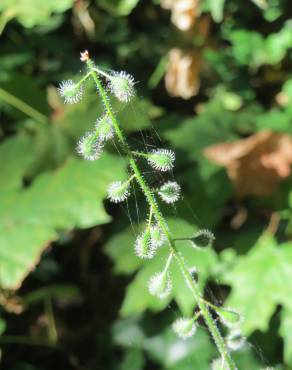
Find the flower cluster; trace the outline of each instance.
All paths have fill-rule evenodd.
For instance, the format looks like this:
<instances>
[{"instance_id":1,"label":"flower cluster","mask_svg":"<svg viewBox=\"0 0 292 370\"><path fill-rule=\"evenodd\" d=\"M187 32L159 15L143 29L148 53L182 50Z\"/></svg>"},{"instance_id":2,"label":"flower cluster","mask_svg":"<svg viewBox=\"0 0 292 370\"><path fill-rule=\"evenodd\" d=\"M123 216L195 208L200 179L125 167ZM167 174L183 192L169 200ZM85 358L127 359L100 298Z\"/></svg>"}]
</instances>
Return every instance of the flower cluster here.
<instances>
[{"instance_id":1,"label":"flower cluster","mask_svg":"<svg viewBox=\"0 0 292 370\"><path fill-rule=\"evenodd\" d=\"M172 283L170 266L173 259L177 262L188 286L195 292L194 297L199 297L205 306L205 310L201 310L192 317L180 317L171 325L175 333L182 339L187 339L195 334L197 327L197 320L200 315L205 316L209 309L214 310L220 320L229 330L226 340L227 348L215 324L210 325L210 318L205 320L214 338L221 338L223 343L217 344L222 358L228 354L228 349L232 351L241 348L245 341L240 332L238 324L242 317L233 310L214 306L200 297L200 292L197 286L197 270L195 266L190 270L186 264L183 257L175 244L178 240L190 240L193 246L202 248L207 247L215 240L214 235L208 230L199 230L192 238L173 238L165 220L161 213L156 199L155 191L160 199L168 204L174 204L181 197L181 187L173 180L167 181L156 189L151 189L144 178L136 163L136 156L144 158L150 167L156 171L165 172L172 171L174 167L175 155L173 151L166 149L155 149L146 153L140 152L130 152L109 101L108 94L109 90L120 102L129 103L135 94L133 77L125 72L114 72L108 73L96 67L89 57L88 51L81 54L81 60L87 64L88 74L77 83L68 80L61 83L58 90L65 102L70 104L79 102L83 95L83 86L88 77L92 77L102 100L105 111L103 115L97 119L92 131L86 133L78 142L77 151L82 157L88 160L95 160L99 158L107 141L114 139L115 135L119 138L120 143L128 156L129 171L130 175L128 179L115 181L107 187L107 198L114 203L124 202L130 196L130 186L133 179L137 182L145 195L149 208L149 215L146 228L138 236L135 242L134 249L136 256L145 260L153 258L158 248L163 247L166 240L170 246L168 256L163 269L153 274L148 281L148 289L150 294L160 299L171 299ZM212 369L219 369L222 363L216 360L212 365ZM108 89L104 88L103 82L105 78ZM222 351L222 346L226 347L226 351ZM224 365L224 369L230 368ZM229 359L228 364L233 362Z\"/></svg>"}]
</instances>

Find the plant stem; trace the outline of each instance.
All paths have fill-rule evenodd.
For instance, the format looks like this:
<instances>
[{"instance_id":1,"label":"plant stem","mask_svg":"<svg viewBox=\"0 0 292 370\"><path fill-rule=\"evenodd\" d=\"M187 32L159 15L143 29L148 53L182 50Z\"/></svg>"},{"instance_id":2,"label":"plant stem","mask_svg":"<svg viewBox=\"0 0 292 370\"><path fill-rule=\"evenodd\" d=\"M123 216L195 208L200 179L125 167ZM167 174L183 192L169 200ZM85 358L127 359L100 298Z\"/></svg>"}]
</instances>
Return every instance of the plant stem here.
<instances>
[{"instance_id":1,"label":"plant stem","mask_svg":"<svg viewBox=\"0 0 292 370\"><path fill-rule=\"evenodd\" d=\"M136 179L140 187L146 198L147 202L151 208L156 221L168 240L171 253L169 263L173 256L177 264L200 309L201 313L208 328L221 355L225 360L230 370L236 370L236 366L229 353L224 340L218 328L209 311L208 307L201 296L198 285L193 279L185 264L184 259L176 247L170 232L166 221L163 216L157 204L156 198L145 180L138 166L131 150L122 131L115 115L112 109L109 99L97 74L96 70L92 61L88 59L87 64L88 68L92 71L92 76L102 100L103 104L113 123L114 129L124 151L128 158L130 167L136 176Z\"/></svg>"},{"instance_id":2,"label":"plant stem","mask_svg":"<svg viewBox=\"0 0 292 370\"><path fill-rule=\"evenodd\" d=\"M15 96L4 90L4 89L0 88L0 99L13 106L33 119L38 122L42 124L46 124L48 122L48 118L44 115L32 107Z\"/></svg>"}]
</instances>

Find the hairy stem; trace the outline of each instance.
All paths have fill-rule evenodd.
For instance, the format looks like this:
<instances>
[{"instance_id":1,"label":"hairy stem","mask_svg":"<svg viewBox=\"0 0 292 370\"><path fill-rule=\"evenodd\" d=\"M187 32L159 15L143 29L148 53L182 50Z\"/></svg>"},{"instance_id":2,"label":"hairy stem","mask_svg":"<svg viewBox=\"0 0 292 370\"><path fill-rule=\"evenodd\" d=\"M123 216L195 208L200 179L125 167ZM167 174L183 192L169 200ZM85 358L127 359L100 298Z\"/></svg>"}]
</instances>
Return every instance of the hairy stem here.
<instances>
[{"instance_id":1,"label":"hairy stem","mask_svg":"<svg viewBox=\"0 0 292 370\"><path fill-rule=\"evenodd\" d=\"M116 134L123 150L127 156L129 161L129 165L136 177L137 182L145 196L153 215L155 218L157 223L165 235L167 239L171 253L179 268L200 309L201 313L208 328L221 355L224 359L230 370L236 370L236 366L230 355L223 338L218 328L209 311L208 306L202 297L197 283L193 279L184 261L183 257L177 249L165 219L162 214L157 204L156 198L151 189L145 180L138 166L133 153L132 153L117 119L113 111L107 94L100 80L95 67L92 61L88 59L87 65L100 95L104 106L113 123Z\"/></svg>"}]
</instances>

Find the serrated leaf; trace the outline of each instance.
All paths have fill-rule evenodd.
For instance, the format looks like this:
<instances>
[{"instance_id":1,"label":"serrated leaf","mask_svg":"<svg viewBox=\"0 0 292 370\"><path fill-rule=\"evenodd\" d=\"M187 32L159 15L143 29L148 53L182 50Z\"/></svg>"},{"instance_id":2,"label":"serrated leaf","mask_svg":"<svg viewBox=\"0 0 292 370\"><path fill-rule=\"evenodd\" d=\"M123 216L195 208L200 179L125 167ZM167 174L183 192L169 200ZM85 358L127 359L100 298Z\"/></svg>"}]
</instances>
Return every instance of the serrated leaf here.
<instances>
[{"instance_id":1,"label":"serrated leaf","mask_svg":"<svg viewBox=\"0 0 292 370\"><path fill-rule=\"evenodd\" d=\"M62 167L55 171L38 176L31 186L19 192L7 191L0 194L1 201L0 220L0 281L3 288L15 289L19 287L23 279L38 261L43 250L51 241L57 239L56 231L60 229L69 230L75 227L85 228L109 222L110 218L106 213L103 206L103 200L106 196L106 186L112 181L122 176L124 166L121 160L114 156L105 153L97 162L89 162L74 158L70 158Z\"/></svg>"},{"instance_id":2,"label":"serrated leaf","mask_svg":"<svg viewBox=\"0 0 292 370\"><path fill-rule=\"evenodd\" d=\"M292 243L286 243L277 245L275 240L269 236L264 236L258 240L255 246L251 249L247 255L237 257L233 266L230 270L223 274L223 281L231 285L232 289L231 293L227 301L227 305L241 312L244 318L241 326L245 334L250 335L256 328L265 332L268 328L270 319L278 304L280 304L286 307L292 307L292 286L288 283L292 278L292 271L290 266L290 262L292 258Z\"/></svg>"}]
</instances>

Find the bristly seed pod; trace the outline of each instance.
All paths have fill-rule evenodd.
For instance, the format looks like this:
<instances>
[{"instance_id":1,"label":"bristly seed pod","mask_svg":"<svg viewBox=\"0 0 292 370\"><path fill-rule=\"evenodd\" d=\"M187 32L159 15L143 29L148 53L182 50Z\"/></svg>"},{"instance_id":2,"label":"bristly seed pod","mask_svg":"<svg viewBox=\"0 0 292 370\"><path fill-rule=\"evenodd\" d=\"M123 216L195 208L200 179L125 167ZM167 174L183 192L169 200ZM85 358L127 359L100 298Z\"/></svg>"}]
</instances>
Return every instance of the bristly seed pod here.
<instances>
[{"instance_id":1,"label":"bristly seed pod","mask_svg":"<svg viewBox=\"0 0 292 370\"><path fill-rule=\"evenodd\" d=\"M66 80L62 82L61 82L58 89L57 89L60 95L64 98L64 102L70 104L76 103L80 101L83 95L83 89L82 85L75 84L72 80Z\"/></svg>"},{"instance_id":2,"label":"bristly seed pod","mask_svg":"<svg viewBox=\"0 0 292 370\"><path fill-rule=\"evenodd\" d=\"M228 370L230 369L228 365L225 361L224 358L218 358L214 360L213 360L211 365L211 369L214 370Z\"/></svg>"},{"instance_id":3,"label":"bristly seed pod","mask_svg":"<svg viewBox=\"0 0 292 370\"><path fill-rule=\"evenodd\" d=\"M152 152L147 155L147 160L150 165L155 169L164 172L172 169L174 165L175 157L175 155L173 151L165 149L154 149Z\"/></svg>"},{"instance_id":4,"label":"bristly seed pod","mask_svg":"<svg viewBox=\"0 0 292 370\"><path fill-rule=\"evenodd\" d=\"M185 339L189 338L193 336L196 330L196 325L193 318L178 318L172 325L172 327L174 331L180 338Z\"/></svg>"},{"instance_id":5,"label":"bristly seed pod","mask_svg":"<svg viewBox=\"0 0 292 370\"><path fill-rule=\"evenodd\" d=\"M173 181L168 181L160 187L158 193L160 196L166 203L171 204L175 202L179 199L181 190L180 186L175 182Z\"/></svg>"},{"instance_id":6,"label":"bristly seed pod","mask_svg":"<svg viewBox=\"0 0 292 370\"><path fill-rule=\"evenodd\" d=\"M111 118L107 115L105 115L100 118L97 121L95 126L98 133L98 136L101 141L105 141L110 139L114 137L114 131L112 122Z\"/></svg>"},{"instance_id":7,"label":"bristly seed pod","mask_svg":"<svg viewBox=\"0 0 292 370\"><path fill-rule=\"evenodd\" d=\"M227 327L232 328L239 324L242 320L242 316L237 312L229 308L227 308L217 307L215 310L219 316L219 317L223 324Z\"/></svg>"},{"instance_id":8,"label":"bristly seed pod","mask_svg":"<svg viewBox=\"0 0 292 370\"><path fill-rule=\"evenodd\" d=\"M131 75L123 71L119 72L113 72L111 76L109 78L109 86L110 90L116 97L116 98L122 102L129 102L135 94L134 85L135 84L134 79Z\"/></svg>"},{"instance_id":9,"label":"bristly seed pod","mask_svg":"<svg viewBox=\"0 0 292 370\"><path fill-rule=\"evenodd\" d=\"M166 239L166 237L158 225L153 225L155 226L151 226L150 230L151 236L151 245L155 248L161 247L164 243Z\"/></svg>"},{"instance_id":10,"label":"bristly seed pod","mask_svg":"<svg viewBox=\"0 0 292 370\"><path fill-rule=\"evenodd\" d=\"M170 275L168 271L164 271L160 273L156 273L155 275L151 277L148 284L149 293L161 299L163 299L167 297L170 293L172 289L172 283L170 277Z\"/></svg>"},{"instance_id":11,"label":"bristly seed pod","mask_svg":"<svg viewBox=\"0 0 292 370\"><path fill-rule=\"evenodd\" d=\"M83 136L79 141L77 145L77 152L84 158L88 160L95 160L99 158L101 154L103 146L102 145L96 137L95 133L91 132L89 132Z\"/></svg>"},{"instance_id":12,"label":"bristly seed pod","mask_svg":"<svg viewBox=\"0 0 292 370\"><path fill-rule=\"evenodd\" d=\"M214 242L215 238L214 234L210 231L206 229L202 229L198 231L197 231L193 238L190 239L195 247L202 248L208 247L209 246Z\"/></svg>"},{"instance_id":13,"label":"bristly seed pod","mask_svg":"<svg viewBox=\"0 0 292 370\"><path fill-rule=\"evenodd\" d=\"M136 239L135 246L135 252L138 257L144 259L150 259L154 256L156 249L151 243L151 233L149 228L148 228Z\"/></svg>"},{"instance_id":14,"label":"bristly seed pod","mask_svg":"<svg viewBox=\"0 0 292 370\"><path fill-rule=\"evenodd\" d=\"M123 201L127 199L129 195L129 182L115 181L108 186L107 191L107 196L109 200L115 203L118 203Z\"/></svg>"},{"instance_id":15,"label":"bristly seed pod","mask_svg":"<svg viewBox=\"0 0 292 370\"><path fill-rule=\"evenodd\" d=\"M246 339L238 329L235 329L231 331L230 332L226 338L226 343L228 348L232 351L236 351L240 349L245 345L246 341Z\"/></svg>"}]
</instances>

